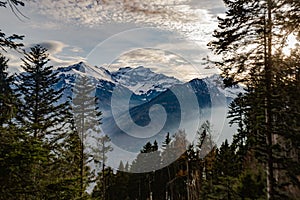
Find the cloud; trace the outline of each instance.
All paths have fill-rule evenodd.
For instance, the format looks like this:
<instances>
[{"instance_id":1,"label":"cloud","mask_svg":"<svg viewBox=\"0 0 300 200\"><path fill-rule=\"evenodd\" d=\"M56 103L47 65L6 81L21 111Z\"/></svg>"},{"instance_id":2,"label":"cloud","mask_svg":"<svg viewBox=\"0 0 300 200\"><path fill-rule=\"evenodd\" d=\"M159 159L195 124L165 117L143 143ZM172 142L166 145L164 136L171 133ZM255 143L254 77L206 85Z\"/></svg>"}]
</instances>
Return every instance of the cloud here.
<instances>
[{"instance_id":1,"label":"cloud","mask_svg":"<svg viewBox=\"0 0 300 200\"><path fill-rule=\"evenodd\" d=\"M49 54L50 64L56 66L54 67L67 66L73 64L77 62L83 61L86 59L81 56L77 56L73 55L74 53L79 52L80 52L81 48L68 45L62 42L58 41L48 40L50 41L46 41L39 43L39 45L47 49ZM66 55L61 55L64 54Z\"/></svg>"},{"instance_id":2,"label":"cloud","mask_svg":"<svg viewBox=\"0 0 300 200\"><path fill-rule=\"evenodd\" d=\"M143 66L149 68L157 73L160 73L175 77L183 81L187 81L191 80L195 78L205 77L212 74L216 73L216 69L206 69L204 65L200 63L191 62L185 58L176 53L160 49L146 48L142 49L136 49L125 53L125 54L121 55L113 62L109 64L104 66L109 70L114 71L122 67L128 66L134 68L139 66Z\"/></svg>"},{"instance_id":3,"label":"cloud","mask_svg":"<svg viewBox=\"0 0 300 200\"><path fill-rule=\"evenodd\" d=\"M108 64L117 60L120 67L141 63L141 58L145 59L143 63L148 63L156 61L156 66L152 65L153 68L167 64L174 67L177 66L186 74L186 63L173 55L161 54L166 58L159 58L159 54L147 51L149 57L142 55L138 58L135 50L151 48L173 53L191 63L202 71L206 67L207 69L212 67L203 66L202 58L207 56L208 52L206 45L212 38L211 35L213 31L217 26L215 18L224 7L221 0L146 0L142 1L132 0L116 0L112 1L106 0L77 0L73 1L61 0L48 0L38 1L31 0L26 6L26 16L30 16L30 20L25 23L16 22L15 26L4 24L14 32L24 32L26 43L34 44L38 43L49 49L50 57L54 65L64 66L81 60L92 61L91 64L96 65ZM138 27L153 27L157 31L142 31L142 29L131 32L132 28ZM88 54L92 50L93 58ZM134 50L135 53L129 54L126 53ZM166 68L159 70L167 72ZM96 47L98 43L101 43L100 47ZM121 35L116 37L114 34ZM122 34L124 29L126 33ZM211 73L206 70L205 73ZM109 42L105 42L108 38ZM95 46L96 51L93 50Z\"/></svg>"},{"instance_id":4,"label":"cloud","mask_svg":"<svg viewBox=\"0 0 300 200\"><path fill-rule=\"evenodd\" d=\"M185 81L198 77L208 76L217 72L215 68L201 60L209 55L206 45L202 47L194 42L188 40L177 34L171 32L153 28L141 28L139 29L134 29L117 34L98 44L87 56L87 62L93 65L110 67L110 70L117 70L118 68L127 66L134 67L142 66L150 68L154 71L172 76Z\"/></svg>"},{"instance_id":5,"label":"cloud","mask_svg":"<svg viewBox=\"0 0 300 200\"><path fill-rule=\"evenodd\" d=\"M136 0L113 0L115 1L101 0L97 1L93 0L79 0L75 1L59 0L54 1L50 0L44 0L37 3L31 3L30 7L34 8L34 12L40 13L44 16L50 16L49 20L55 20L63 26L67 24L76 24L80 26L91 27L114 23L133 23L139 26L151 26L166 30L176 31L186 37L199 42L207 42L207 38L206 35L210 35L214 28L217 24L213 18L222 7L221 0L200 0L202 1L196 0L144 0L143 2Z\"/></svg>"},{"instance_id":6,"label":"cloud","mask_svg":"<svg viewBox=\"0 0 300 200\"><path fill-rule=\"evenodd\" d=\"M69 66L70 65L81 61L85 61L85 58L81 56L75 55L69 52L80 51L81 51L81 48L68 45L59 41L49 40L47 41L46 41L34 44L26 44L24 50L29 53L31 47L36 46L34 45L39 45L47 49L47 51L49 55L50 62L47 64L54 66L54 68L65 66ZM19 73L25 71L20 67L23 63L20 58L23 58L23 54L15 52L16 51L11 51L6 55L9 60L9 67L8 71L11 73ZM66 53L63 56L62 53Z\"/></svg>"},{"instance_id":7,"label":"cloud","mask_svg":"<svg viewBox=\"0 0 300 200\"><path fill-rule=\"evenodd\" d=\"M38 44L39 45L47 49L49 53L50 54L54 55L59 53L63 51L62 50L66 47L67 47L69 46L63 43L63 42L50 40L48 41L46 41L39 43ZM31 45L33 46L36 45L36 44Z\"/></svg>"}]
</instances>

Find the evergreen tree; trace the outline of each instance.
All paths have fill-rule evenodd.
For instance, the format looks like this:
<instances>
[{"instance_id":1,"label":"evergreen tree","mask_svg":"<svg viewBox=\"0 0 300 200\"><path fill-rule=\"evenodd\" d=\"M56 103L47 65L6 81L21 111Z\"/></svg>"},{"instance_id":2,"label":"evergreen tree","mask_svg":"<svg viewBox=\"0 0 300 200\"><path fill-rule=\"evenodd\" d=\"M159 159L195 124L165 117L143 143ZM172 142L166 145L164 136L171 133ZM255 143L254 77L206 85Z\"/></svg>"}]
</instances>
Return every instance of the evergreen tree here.
<instances>
[{"instance_id":1,"label":"evergreen tree","mask_svg":"<svg viewBox=\"0 0 300 200\"><path fill-rule=\"evenodd\" d=\"M20 125L25 128L26 131L34 137L47 140L49 144L54 145L57 141L63 137L63 133L67 130L69 123L70 116L68 102L62 103L58 103L63 94L64 88L61 88L56 90L55 87L59 80L57 76L58 72L53 71L53 66L46 66L49 60L48 57L47 50L39 45L31 48L31 52L26 52L23 60L24 64L22 67L25 72L18 75L17 78L17 87L16 92L18 93L20 102L17 119Z\"/></svg>"},{"instance_id":2,"label":"evergreen tree","mask_svg":"<svg viewBox=\"0 0 300 200\"><path fill-rule=\"evenodd\" d=\"M234 187L236 187L234 189L238 195L242 200L247 199L255 200L256 199L265 199L265 192L266 184L265 177L264 173L262 169L257 168L254 170L247 170L243 171Z\"/></svg>"},{"instance_id":3,"label":"evergreen tree","mask_svg":"<svg viewBox=\"0 0 300 200\"><path fill-rule=\"evenodd\" d=\"M165 149L169 147L167 146L171 143L171 139L169 131L165 137L165 139L162 144L162 148Z\"/></svg>"},{"instance_id":4,"label":"evergreen tree","mask_svg":"<svg viewBox=\"0 0 300 200\"><path fill-rule=\"evenodd\" d=\"M222 54L224 60L219 63L226 79L234 83L243 82L247 85L248 92L247 96L248 106L253 110L248 113L247 125L249 130L247 139L251 138L255 151L261 155L261 160L266 164L267 178L267 194L268 199L274 199L277 194L276 189L278 182L275 176L277 166L283 161L277 159L278 153L275 147L279 145L275 139L279 135L276 132L276 114L274 111L277 103L276 99L276 78L281 75L277 74L278 64L275 60L276 56L274 52L279 52L286 43L286 38L291 32L299 31L299 29L290 30L295 25L287 26L286 20L297 21L298 12L296 6L300 4L295 0L261 0L257 1L253 0L248 1L238 0L223 0L227 9L225 18L219 18L219 29L214 32L214 37L217 39L209 44L217 54Z\"/></svg>"},{"instance_id":5,"label":"evergreen tree","mask_svg":"<svg viewBox=\"0 0 300 200\"><path fill-rule=\"evenodd\" d=\"M16 105L15 99L11 86L13 83L13 77L8 75L7 68L7 64L8 60L0 53L0 124L1 126L6 123L8 123L8 120L10 120L16 111L16 108L15 103Z\"/></svg>"},{"instance_id":6,"label":"evergreen tree","mask_svg":"<svg viewBox=\"0 0 300 200\"><path fill-rule=\"evenodd\" d=\"M92 137L98 138L100 133L100 127L99 129L101 112L99 111L97 105L96 107L97 100L95 96L95 86L93 80L89 77L78 75L74 86L72 89L73 94L71 98L72 102L72 113L73 115L75 128L78 134L81 141L80 144L80 171L81 177L80 175L81 192L83 196L85 189L90 181L91 171L86 171L84 170L89 169L88 164L94 159L92 155L88 156L87 154L92 151L90 144L94 138ZM98 145L100 141L95 144ZM102 154L96 156L102 156Z\"/></svg>"},{"instance_id":7,"label":"evergreen tree","mask_svg":"<svg viewBox=\"0 0 300 200\"><path fill-rule=\"evenodd\" d=\"M205 121L201 126L199 130L198 129L197 134L199 138L197 142L197 148L199 149L200 155L199 153L200 158L204 158L206 154L207 154L213 150L213 147L214 149L216 145L215 142L213 140L211 125L209 121Z\"/></svg>"},{"instance_id":8,"label":"evergreen tree","mask_svg":"<svg viewBox=\"0 0 300 200\"><path fill-rule=\"evenodd\" d=\"M108 158L107 155L107 153L113 150L110 144L109 144L111 140L110 139L107 135L103 135L105 136L99 137L96 140L96 146L92 148L94 156L94 160L96 164L100 163L102 170L100 174L99 172L99 176L101 176L100 182L101 180L102 198L105 199L106 199L106 191L108 186L106 185L107 179L107 175L104 173L106 172L105 170L106 164L105 164Z\"/></svg>"},{"instance_id":9,"label":"evergreen tree","mask_svg":"<svg viewBox=\"0 0 300 200\"><path fill-rule=\"evenodd\" d=\"M92 198L99 200L99 199L103 200L110 199L120 199L120 197L118 193L117 195L115 190L114 192L114 189L118 183L116 181L116 176L113 172L113 170L109 167L100 172L97 178L97 184L93 190L92 194Z\"/></svg>"},{"instance_id":10,"label":"evergreen tree","mask_svg":"<svg viewBox=\"0 0 300 200\"><path fill-rule=\"evenodd\" d=\"M215 151L211 151L204 159L204 175L205 177L202 186L201 196L204 198L219 199L236 199L239 197L233 187L236 183L238 177L241 172L238 169L238 164L236 155L234 147L229 145L227 140L222 144L220 148Z\"/></svg>"},{"instance_id":11,"label":"evergreen tree","mask_svg":"<svg viewBox=\"0 0 300 200\"><path fill-rule=\"evenodd\" d=\"M52 176L59 174L59 168L55 169L54 164L58 162L63 143L62 142L69 128L70 116L68 102L60 104L58 102L62 96L64 88L56 90L55 87L59 80L56 73L52 70L52 66L46 66L48 61L46 49L39 46L31 47L31 52L25 52L23 68L25 72L18 75L17 78L16 90L19 99L18 110L16 118L18 127L23 127L25 134L24 142L25 140L29 147L23 152L29 155L31 163L28 166L29 170L28 175L32 183L27 185L26 191L35 198L47 198L52 190L53 183L57 182L59 176Z\"/></svg>"},{"instance_id":12,"label":"evergreen tree","mask_svg":"<svg viewBox=\"0 0 300 200\"><path fill-rule=\"evenodd\" d=\"M161 160L160 153L158 150L158 145L155 140L154 143L148 142L144 145L137 157L132 163L130 170L133 174L130 175L128 180L129 188L129 198L132 199L136 198L140 199L155 198L162 195L164 192L164 188L157 188L155 183L156 179L158 181L159 172L156 170L160 169L161 164Z\"/></svg>"},{"instance_id":13,"label":"evergreen tree","mask_svg":"<svg viewBox=\"0 0 300 200\"><path fill-rule=\"evenodd\" d=\"M187 184L185 184L189 181L187 180L188 170L188 156L186 153L186 151L188 147L188 142L186 138L186 134L184 130L180 130L174 134L174 137L169 145L169 147L163 151L162 156L163 163L165 162L169 164L168 168L167 168L170 175L170 178L166 184L167 192L167 197L173 199L179 199L186 198L188 195L187 188Z\"/></svg>"},{"instance_id":14,"label":"evergreen tree","mask_svg":"<svg viewBox=\"0 0 300 200\"><path fill-rule=\"evenodd\" d=\"M74 124L74 120L72 118L70 130L66 135L64 139L64 144L60 154L56 161L53 165L51 175L55 177L58 177L55 182L53 182L49 188L49 192L51 195L51 199L88 199L89 196L85 191L82 195L81 182L81 173L80 169L81 163L81 140L77 131ZM86 167L84 176L89 178L89 169L90 168ZM88 155L84 154L84 158L87 159ZM86 189L87 184L84 188Z\"/></svg>"},{"instance_id":15,"label":"evergreen tree","mask_svg":"<svg viewBox=\"0 0 300 200\"><path fill-rule=\"evenodd\" d=\"M20 50L18 49L24 45L17 40L22 40L24 37L15 34L8 36L0 29L0 107L0 155L0 199L27 199L27 186L32 184L30 177L28 175L29 167L31 163L31 157L29 153L30 146L27 142L24 132L10 123L15 116L17 109L15 95L11 88L13 81L13 77L8 75L7 68L7 63L8 61L3 54L9 49ZM23 5L23 1L0 1L0 8L6 7L8 2L12 9L19 5Z\"/></svg>"}]
</instances>

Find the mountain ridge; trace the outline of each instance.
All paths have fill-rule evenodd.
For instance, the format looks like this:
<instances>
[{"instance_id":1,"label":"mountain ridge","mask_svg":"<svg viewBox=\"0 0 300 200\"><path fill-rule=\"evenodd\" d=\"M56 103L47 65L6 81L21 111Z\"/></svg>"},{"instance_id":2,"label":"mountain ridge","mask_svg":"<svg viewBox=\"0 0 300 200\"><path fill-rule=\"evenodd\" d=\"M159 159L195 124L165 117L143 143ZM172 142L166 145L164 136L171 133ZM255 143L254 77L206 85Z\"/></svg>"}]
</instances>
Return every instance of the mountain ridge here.
<instances>
[{"instance_id":1,"label":"mountain ridge","mask_svg":"<svg viewBox=\"0 0 300 200\"><path fill-rule=\"evenodd\" d=\"M165 75L156 73L142 66L136 68L124 67L112 72L102 67L91 66L85 63L81 62L64 68L58 68L60 82L57 86L58 88L65 87L65 98L72 95L72 88L76 83L76 76L86 76L91 79L95 87L95 92L93 95L99 99L97 107L102 111L102 123L101 127L103 132L109 135L113 143L129 151L138 151L141 146L151 139L161 141L167 132L174 133L180 129L185 129L188 135L193 135L195 131L204 119L216 121L216 115L219 115L218 110L212 108L227 108L222 112L226 112L228 105L238 93L242 91L242 87L232 88L224 88L222 84L222 79L219 75L203 78L196 78L184 83L173 77L169 77ZM164 125L160 131L154 136L149 138L136 138L127 134L126 130L130 130L131 127L146 127L153 122L151 118L151 109L157 108L156 105L160 105L165 111L167 117ZM112 105L112 98L114 95L117 99L118 105ZM155 114L162 117L164 112ZM225 113L219 119L226 118ZM223 123L218 119L217 123ZM160 125L155 123L154 127ZM200 113L196 113L199 108ZM152 77L155 81L151 82ZM121 117L117 123L118 117ZM119 125L121 124L124 129Z\"/></svg>"}]
</instances>

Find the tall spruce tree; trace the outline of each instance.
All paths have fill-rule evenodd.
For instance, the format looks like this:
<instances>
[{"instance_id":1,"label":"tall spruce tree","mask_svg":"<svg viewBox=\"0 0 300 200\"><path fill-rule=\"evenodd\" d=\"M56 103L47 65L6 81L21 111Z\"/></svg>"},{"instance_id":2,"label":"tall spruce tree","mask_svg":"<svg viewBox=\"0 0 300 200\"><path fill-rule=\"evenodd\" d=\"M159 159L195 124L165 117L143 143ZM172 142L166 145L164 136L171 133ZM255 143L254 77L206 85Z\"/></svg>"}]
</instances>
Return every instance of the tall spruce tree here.
<instances>
[{"instance_id":1,"label":"tall spruce tree","mask_svg":"<svg viewBox=\"0 0 300 200\"><path fill-rule=\"evenodd\" d=\"M219 29L214 32L214 36L217 40L210 43L210 47L218 54L223 55L223 61L219 63L225 77L233 83L244 82L249 89L248 100L253 111L251 120L248 125L251 131L250 135L256 135L254 142L257 147L256 151L266 156L261 160L266 163L267 179L267 195L268 199L274 199L276 195L275 189L278 182L274 174L278 159L273 155L278 153L274 152L277 145L275 129L276 129L274 107L276 103L274 94L275 88L276 70L278 67L274 61L274 53L282 48L286 42L286 38L291 32L284 20L299 20L294 17L298 15L296 5L298 5L297 0L251 0L247 1L239 0L223 0L227 9L225 18L219 18ZM287 10L292 11L287 14Z\"/></svg>"},{"instance_id":2,"label":"tall spruce tree","mask_svg":"<svg viewBox=\"0 0 300 200\"><path fill-rule=\"evenodd\" d=\"M92 151L95 163L98 164L100 163L102 170L101 168L101 173L98 175L102 177L97 179L102 182L101 186L102 192L101 191L102 197L102 199L106 199L107 195L106 192L108 187L106 184L107 182L106 177L106 172L105 167L106 169L106 163L108 158L107 153L108 153L113 150L110 144L110 140L109 136L105 135L101 136L96 138L96 143L94 147L92 147ZM110 170L107 171L110 172Z\"/></svg>"},{"instance_id":3,"label":"tall spruce tree","mask_svg":"<svg viewBox=\"0 0 300 200\"><path fill-rule=\"evenodd\" d=\"M55 89L55 85L59 82L58 73L53 70L53 66L46 66L49 61L47 51L48 50L38 45L33 47L32 47L30 52L25 52L22 68L23 68L25 72L18 75L16 83L17 88L16 91L19 96L20 104L17 119L19 123L28 133L32 134L33 137L43 139L53 146L60 139L61 139L68 128L69 124L70 114L69 109L70 109L68 100L64 103L58 103L63 94L64 88Z\"/></svg>"},{"instance_id":4,"label":"tall spruce tree","mask_svg":"<svg viewBox=\"0 0 300 200\"><path fill-rule=\"evenodd\" d=\"M24 64L22 66L25 72L18 75L16 81L16 91L19 99L17 116L16 117L17 126L22 128L25 133L25 140L29 146L28 150L24 151L31 155L31 162L28 166L29 170L28 174L32 183L27 185L28 189L27 191L32 198L46 198L52 189L53 183L57 182L58 177L53 175L59 174L54 167L61 154L62 142L69 129L70 116L68 102L64 103L58 103L62 95L64 88L58 89L54 89L59 80L57 73L53 71L52 66L46 66L49 60L47 50L38 45L31 48L31 52L26 52L23 60Z\"/></svg>"},{"instance_id":5,"label":"tall spruce tree","mask_svg":"<svg viewBox=\"0 0 300 200\"><path fill-rule=\"evenodd\" d=\"M29 146L21 130L14 126L11 122L15 116L17 108L16 104L16 100L15 96L11 87L13 83L13 77L8 75L7 68L7 64L8 60L0 53L0 142L0 172L0 195L2 199L10 199L15 198L22 199L26 191L26 185L31 184L30 180L26 174L28 171L28 167L30 164L31 160L28 153Z\"/></svg>"},{"instance_id":6,"label":"tall spruce tree","mask_svg":"<svg viewBox=\"0 0 300 200\"><path fill-rule=\"evenodd\" d=\"M0 123L1 127L4 123L6 123L11 119L14 114L16 109L15 102L15 98L11 87L13 83L13 77L8 75L7 68L7 64L8 60L0 53Z\"/></svg>"},{"instance_id":7,"label":"tall spruce tree","mask_svg":"<svg viewBox=\"0 0 300 200\"><path fill-rule=\"evenodd\" d=\"M74 86L72 89L73 94L71 98L72 104L72 113L73 115L75 128L78 134L81 141L80 144L80 175L81 192L83 196L85 189L88 185L91 180L92 173L89 169L88 164L93 161L97 161L97 156L101 159L102 154L98 153L99 149L93 148L91 145L97 146L103 144L98 140L104 137L100 136L101 113L97 107L98 99L95 97L96 87L94 80L90 77L78 75Z\"/></svg>"},{"instance_id":8,"label":"tall spruce tree","mask_svg":"<svg viewBox=\"0 0 300 200\"><path fill-rule=\"evenodd\" d=\"M15 96L11 88L13 81L13 77L8 75L7 68L8 59L4 55L8 49L20 50L18 49L24 45L17 40L22 40L24 37L15 34L8 36L0 29L0 139L0 169L0 195L1 199L24 199L26 196L26 186L32 184L26 173L30 162L29 155L24 151L29 149L28 143L26 142L22 131L10 123L14 119L17 108ZM19 5L23 5L22 1L0 1L0 9L7 7L7 2L14 8Z\"/></svg>"}]
</instances>

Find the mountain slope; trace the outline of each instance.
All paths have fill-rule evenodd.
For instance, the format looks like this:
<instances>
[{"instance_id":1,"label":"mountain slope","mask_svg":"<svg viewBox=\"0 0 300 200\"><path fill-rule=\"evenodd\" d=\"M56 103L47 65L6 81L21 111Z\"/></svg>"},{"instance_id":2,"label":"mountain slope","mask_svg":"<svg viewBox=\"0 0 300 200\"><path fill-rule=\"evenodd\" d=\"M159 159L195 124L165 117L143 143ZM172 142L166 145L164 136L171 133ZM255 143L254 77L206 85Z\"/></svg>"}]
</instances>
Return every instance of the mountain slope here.
<instances>
[{"instance_id":1,"label":"mountain slope","mask_svg":"<svg viewBox=\"0 0 300 200\"><path fill-rule=\"evenodd\" d=\"M102 126L103 132L107 134L111 137L113 143L130 151L138 151L147 141L155 139L160 142L167 132L173 133L180 129L185 129L187 134L194 135L201 122L206 119L210 120L213 112L210 108L217 107L227 107L229 102L240 92L242 92L242 88L238 87L229 89L222 87L222 79L217 75L201 79L196 79L183 83L175 78L156 73L148 69L141 66L136 68L125 67L113 72L101 67L92 67L82 62L63 68L58 68L60 81L56 88L66 87L65 95L62 101L72 94L71 89L76 83L76 76L86 76L90 78L94 84L95 88L94 94L91 94L91 98L95 96L100 100L98 105L103 113ZM140 135L146 134L146 130L156 119L164 119L165 116L165 120L157 121L152 128L156 128L162 126L160 130L149 137L142 138L129 135L127 131L135 129L140 130ZM151 111L156 110L154 118L151 120ZM112 102L118 103L112 105ZM160 105L163 107L156 107Z\"/></svg>"}]
</instances>

